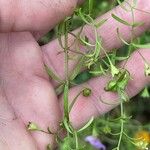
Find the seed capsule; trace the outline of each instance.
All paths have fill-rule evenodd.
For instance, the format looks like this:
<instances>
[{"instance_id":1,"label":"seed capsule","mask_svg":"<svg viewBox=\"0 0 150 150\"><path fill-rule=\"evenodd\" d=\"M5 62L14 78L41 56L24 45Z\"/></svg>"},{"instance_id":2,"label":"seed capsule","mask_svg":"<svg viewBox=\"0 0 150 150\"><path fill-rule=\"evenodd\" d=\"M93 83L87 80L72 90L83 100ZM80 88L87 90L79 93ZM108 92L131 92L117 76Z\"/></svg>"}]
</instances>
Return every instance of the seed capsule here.
<instances>
[{"instance_id":1,"label":"seed capsule","mask_svg":"<svg viewBox=\"0 0 150 150\"><path fill-rule=\"evenodd\" d=\"M91 89L87 88L85 88L82 93L83 96L87 97L91 95L92 91Z\"/></svg>"}]
</instances>

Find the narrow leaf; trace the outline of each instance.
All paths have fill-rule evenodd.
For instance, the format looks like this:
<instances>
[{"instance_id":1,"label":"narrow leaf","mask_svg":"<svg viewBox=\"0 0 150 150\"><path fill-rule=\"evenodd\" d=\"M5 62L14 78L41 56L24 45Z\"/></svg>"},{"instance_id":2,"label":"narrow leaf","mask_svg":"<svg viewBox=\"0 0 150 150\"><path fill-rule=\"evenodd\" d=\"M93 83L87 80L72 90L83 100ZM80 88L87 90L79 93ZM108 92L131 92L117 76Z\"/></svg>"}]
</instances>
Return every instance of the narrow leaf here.
<instances>
[{"instance_id":1,"label":"narrow leaf","mask_svg":"<svg viewBox=\"0 0 150 150\"><path fill-rule=\"evenodd\" d=\"M131 24L124 20L114 14L111 14L112 17L119 22L123 24L129 26L133 26Z\"/></svg>"},{"instance_id":2,"label":"narrow leaf","mask_svg":"<svg viewBox=\"0 0 150 150\"><path fill-rule=\"evenodd\" d=\"M117 33L118 37L124 44L129 45L131 45L125 41L121 35L119 31L119 28L117 28Z\"/></svg>"},{"instance_id":3,"label":"narrow leaf","mask_svg":"<svg viewBox=\"0 0 150 150\"><path fill-rule=\"evenodd\" d=\"M84 56L80 58L77 65L76 66L73 70L69 78L70 81L71 79L71 81L75 79L75 78L80 72L84 62L84 58L85 60Z\"/></svg>"},{"instance_id":4,"label":"narrow leaf","mask_svg":"<svg viewBox=\"0 0 150 150\"><path fill-rule=\"evenodd\" d=\"M94 120L94 119L93 115L90 120L86 123L86 125L82 127L82 128L77 131L80 132L84 130L91 125Z\"/></svg>"},{"instance_id":5,"label":"narrow leaf","mask_svg":"<svg viewBox=\"0 0 150 150\"><path fill-rule=\"evenodd\" d=\"M81 90L75 97L72 101L69 107L69 114L71 110L77 99L80 95L82 92Z\"/></svg>"},{"instance_id":6,"label":"narrow leaf","mask_svg":"<svg viewBox=\"0 0 150 150\"><path fill-rule=\"evenodd\" d=\"M145 24L143 23L145 22L136 22L132 24L132 27L139 27Z\"/></svg>"},{"instance_id":7,"label":"narrow leaf","mask_svg":"<svg viewBox=\"0 0 150 150\"><path fill-rule=\"evenodd\" d=\"M55 80L61 83L64 82L50 69L46 64L44 65L47 72L50 77Z\"/></svg>"},{"instance_id":8,"label":"narrow leaf","mask_svg":"<svg viewBox=\"0 0 150 150\"><path fill-rule=\"evenodd\" d=\"M108 19L104 19L102 20L98 21L100 22L94 23L94 24L96 28L98 28L104 24Z\"/></svg>"},{"instance_id":9,"label":"narrow leaf","mask_svg":"<svg viewBox=\"0 0 150 150\"><path fill-rule=\"evenodd\" d=\"M150 43L146 44L138 44L132 43L133 46L137 48L144 48L142 49L150 48Z\"/></svg>"},{"instance_id":10,"label":"narrow leaf","mask_svg":"<svg viewBox=\"0 0 150 150\"><path fill-rule=\"evenodd\" d=\"M66 129L69 133L73 134L72 130L71 130L67 120L67 118L64 118L63 122Z\"/></svg>"}]
</instances>

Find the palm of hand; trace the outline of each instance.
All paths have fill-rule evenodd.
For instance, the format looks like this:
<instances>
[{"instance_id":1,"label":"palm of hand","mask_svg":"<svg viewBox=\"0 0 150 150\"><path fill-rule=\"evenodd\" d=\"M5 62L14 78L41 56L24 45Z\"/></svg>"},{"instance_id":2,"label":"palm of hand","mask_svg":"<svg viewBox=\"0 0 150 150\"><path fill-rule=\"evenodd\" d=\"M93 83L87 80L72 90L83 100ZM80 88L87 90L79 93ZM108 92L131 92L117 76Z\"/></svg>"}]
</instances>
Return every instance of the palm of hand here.
<instances>
[{"instance_id":1,"label":"palm of hand","mask_svg":"<svg viewBox=\"0 0 150 150\"><path fill-rule=\"evenodd\" d=\"M60 112L58 102L53 88L45 71L43 66L44 64L40 48L30 33L14 33L10 34L5 34L0 37L3 41L5 44L1 53L0 57L1 57L0 61L1 71L0 75L1 81L1 97L2 99L0 107L1 113L0 120L1 131L1 138L0 149L10 149L7 147L11 147L11 149L36 149L34 143L38 148L43 149L48 144L52 142L49 138L49 136L41 133L33 133L31 137L27 131L24 125L27 125L29 121L33 121L40 125L41 128L45 129L49 126L52 132L56 132L60 119ZM32 138L33 136L36 141L37 145Z\"/></svg>"}]
</instances>

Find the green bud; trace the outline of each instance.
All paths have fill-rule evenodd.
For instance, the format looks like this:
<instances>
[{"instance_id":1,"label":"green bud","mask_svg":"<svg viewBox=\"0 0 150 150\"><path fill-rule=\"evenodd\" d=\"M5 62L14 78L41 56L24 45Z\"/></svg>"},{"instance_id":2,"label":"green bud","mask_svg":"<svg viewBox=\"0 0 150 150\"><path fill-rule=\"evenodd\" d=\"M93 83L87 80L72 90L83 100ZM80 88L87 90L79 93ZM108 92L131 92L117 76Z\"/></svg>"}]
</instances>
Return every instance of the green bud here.
<instances>
[{"instance_id":1,"label":"green bud","mask_svg":"<svg viewBox=\"0 0 150 150\"><path fill-rule=\"evenodd\" d=\"M103 129L103 131L106 135L107 134L111 133L111 128L109 126L105 126Z\"/></svg>"},{"instance_id":2,"label":"green bud","mask_svg":"<svg viewBox=\"0 0 150 150\"><path fill-rule=\"evenodd\" d=\"M83 96L87 97L91 95L92 92L91 89L87 88L85 88L82 93L83 95Z\"/></svg>"}]
</instances>

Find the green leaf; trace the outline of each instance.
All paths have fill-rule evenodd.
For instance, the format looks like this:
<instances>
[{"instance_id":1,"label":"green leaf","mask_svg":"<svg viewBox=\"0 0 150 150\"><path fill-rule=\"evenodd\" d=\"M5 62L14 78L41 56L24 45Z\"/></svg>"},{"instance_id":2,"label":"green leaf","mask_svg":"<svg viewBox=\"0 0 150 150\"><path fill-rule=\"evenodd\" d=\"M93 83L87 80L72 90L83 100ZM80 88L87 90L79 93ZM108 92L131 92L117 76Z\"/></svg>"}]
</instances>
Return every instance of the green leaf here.
<instances>
[{"instance_id":1,"label":"green leaf","mask_svg":"<svg viewBox=\"0 0 150 150\"><path fill-rule=\"evenodd\" d=\"M82 44L86 46L94 47L95 45L90 44L89 41L88 39L87 41L88 37L86 35L85 38L80 37L79 39L81 43Z\"/></svg>"},{"instance_id":2,"label":"green leaf","mask_svg":"<svg viewBox=\"0 0 150 150\"><path fill-rule=\"evenodd\" d=\"M108 19L102 19L104 20L100 20L99 22L94 23L94 25L97 29L98 28L104 24Z\"/></svg>"},{"instance_id":3,"label":"green leaf","mask_svg":"<svg viewBox=\"0 0 150 150\"><path fill-rule=\"evenodd\" d=\"M65 127L65 128L69 133L73 134L72 130L69 125L67 118L65 118L63 119L63 123Z\"/></svg>"},{"instance_id":4,"label":"green leaf","mask_svg":"<svg viewBox=\"0 0 150 150\"><path fill-rule=\"evenodd\" d=\"M141 48L144 49L150 48L150 43L146 44L138 44L132 43L133 46L137 48Z\"/></svg>"},{"instance_id":5,"label":"green leaf","mask_svg":"<svg viewBox=\"0 0 150 150\"><path fill-rule=\"evenodd\" d=\"M145 24L143 23L145 22L136 22L132 24L132 27L139 27Z\"/></svg>"},{"instance_id":6,"label":"green leaf","mask_svg":"<svg viewBox=\"0 0 150 150\"><path fill-rule=\"evenodd\" d=\"M123 90L121 91L125 90L126 85L127 87L128 82L131 78L129 72L126 70L122 70L124 71L120 71L120 75L119 73L117 81L118 90Z\"/></svg>"},{"instance_id":7,"label":"green leaf","mask_svg":"<svg viewBox=\"0 0 150 150\"><path fill-rule=\"evenodd\" d=\"M119 28L117 28L117 34L120 40L126 45L131 45L129 43L124 40L119 31Z\"/></svg>"},{"instance_id":8,"label":"green leaf","mask_svg":"<svg viewBox=\"0 0 150 150\"><path fill-rule=\"evenodd\" d=\"M77 131L78 132L80 132L84 130L90 126L94 120L94 119L93 115L90 120L86 123L86 125L82 127L82 128Z\"/></svg>"},{"instance_id":9,"label":"green leaf","mask_svg":"<svg viewBox=\"0 0 150 150\"><path fill-rule=\"evenodd\" d=\"M33 122L29 122L27 126L27 130L32 131L40 131L41 129L37 124Z\"/></svg>"},{"instance_id":10,"label":"green leaf","mask_svg":"<svg viewBox=\"0 0 150 150\"><path fill-rule=\"evenodd\" d=\"M77 13L78 15L86 24L91 25L91 24L93 21L93 19L88 15L86 15L82 13L82 9L80 9L82 8L78 9Z\"/></svg>"},{"instance_id":11,"label":"green leaf","mask_svg":"<svg viewBox=\"0 0 150 150\"><path fill-rule=\"evenodd\" d=\"M121 5L122 5L122 2L119 0L117 0L118 4Z\"/></svg>"},{"instance_id":12,"label":"green leaf","mask_svg":"<svg viewBox=\"0 0 150 150\"><path fill-rule=\"evenodd\" d=\"M119 69L117 69L111 62L111 66L109 67L111 67L111 71L112 77L113 77L119 73Z\"/></svg>"},{"instance_id":13,"label":"green leaf","mask_svg":"<svg viewBox=\"0 0 150 150\"><path fill-rule=\"evenodd\" d=\"M120 99L124 102L128 102L129 101L129 97L125 91L124 90L120 90L119 95L120 95Z\"/></svg>"},{"instance_id":14,"label":"green leaf","mask_svg":"<svg viewBox=\"0 0 150 150\"><path fill-rule=\"evenodd\" d=\"M106 91L110 91L117 92L123 90L125 90L126 85L127 86L129 79L131 79L129 72L126 70L120 70L120 72L116 75L118 76L114 76L114 79L109 81L107 84L107 86L105 88ZM126 95L121 95L124 96Z\"/></svg>"},{"instance_id":15,"label":"green leaf","mask_svg":"<svg viewBox=\"0 0 150 150\"><path fill-rule=\"evenodd\" d=\"M50 77L58 82L62 83L63 81L50 69L45 63L44 67L45 66L46 71Z\"/></svg>"},{"instance_id":16,"label":"green leaf","mask_svg":"<svg viewBox=\"0 0 150 150\"><path fill-rule=\"evenodd\" d=\"M107 69L104 69L102 65L100 64L98 69L100 70L94 70L89 72L95 76L102 75L106 75Z\"/></svg>"},{"instance_id":17,"label":"green leaf","mask_svg":"<svg viewBox=\"0 0 150 150\"><path fill-rule=\"evenodd\" d=\"M106 92L107 91L117 92L117 81L116 80L112 80L108 82L105 88Z\"/></svg>"},{"instance_id":18,"label":"green leaf","mask_svg":"<svg viewBox=\"0 0 150 150\"><path fill-rule=\"evenodd\" d=\"M64 84L65 83L61 84L55 89L56 95L58 95L62 94L62 93L64 90Z\"/></svg>"},{"instance_id":19,"label":"green leaf","mask_svg":"<svg viewBox=\"0 0 150 150\"><path fill-rule=\"evenodd\" d=\"M132 26L133 25L124 20L114 14L111 14L112 17L119 22L123 24L128 26Z\"/></svg>"},{"instance_id":20,"label":"green leaf","mask_svg":"<svg viewBox=\"0 0 150 150\"><path fill-rule=\"evenodd\" d=\"M119 56L118 58L116 55L115 60L122 61L127 59L131 56L127 56L121 57Z\"/></svg>"},{"instance_id":21,"label":"green leaf","mask_svg":"<svg viewBox=\"0 0 150 150\"><path fill-rule=\"evenodd\" d=\"M141 97L146 98L150 98L150 94L148 90L148 87L145 87L141 94Z\"/></svg>"},{"instance_id":22,"label":"green leaf","mask_svg":"<svg viewBox=\"0 0 150 150\"><path fill-rule=\"evenodd\" d=\"M77 99L80 95L82 92L81 90L75 97L72 101L69 107L69 114L71 110Z\"/></svg>"},{"instance_id":23,"label":"green leaf","mask_svg":"<svg viewBox=\"0 0 150 150\"><path fill-rule=\"evenodd\" d=\"M69 80L71 80L71 81L75 79L78 74L80 73L82 66L83 68L83 66L85 58L83 57L85 56L81 57L73 70L70 76L69 75Z\"/></svg>"}]
</instances>

